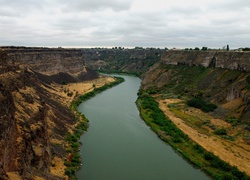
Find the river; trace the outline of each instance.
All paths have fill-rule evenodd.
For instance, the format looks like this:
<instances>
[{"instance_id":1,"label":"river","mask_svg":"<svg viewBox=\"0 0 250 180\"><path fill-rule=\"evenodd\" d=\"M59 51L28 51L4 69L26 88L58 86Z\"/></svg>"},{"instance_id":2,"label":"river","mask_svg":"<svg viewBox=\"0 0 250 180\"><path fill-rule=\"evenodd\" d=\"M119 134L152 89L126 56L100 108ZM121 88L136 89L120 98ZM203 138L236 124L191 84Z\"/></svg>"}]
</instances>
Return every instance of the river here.
<instances>
[{"instance_id":1,"label":"river","mask_svg":"<svg viewBox=\"0 0 250 180\"><path fill-rule=\"evenodd\" d=\"M159 139L156 135L144 122L140 117L139 112L136 106L135 102L137 98L137 93L141 82L139 78L130 76L122 76L125 80L125 82L105 91L86 101L79 106L78 110L84 114L90 120L90 126L87 132L82 136L80 140L83 144L80 150L80 153L83 159L83 165L77 173L77 177L81 180L178 180L211 179L198 169L195 168L181 157L167 144Z\"/></svg>"}]
</instances>

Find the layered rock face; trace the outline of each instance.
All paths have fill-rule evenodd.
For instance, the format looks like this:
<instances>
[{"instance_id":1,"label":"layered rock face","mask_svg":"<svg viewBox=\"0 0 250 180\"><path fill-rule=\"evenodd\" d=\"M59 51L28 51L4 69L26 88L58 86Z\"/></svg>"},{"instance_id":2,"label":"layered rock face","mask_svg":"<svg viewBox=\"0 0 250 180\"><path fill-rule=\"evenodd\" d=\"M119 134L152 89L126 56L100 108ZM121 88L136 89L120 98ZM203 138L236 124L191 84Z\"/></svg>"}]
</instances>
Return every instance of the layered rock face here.
<instances>
[{"instance_id":1,"label":"layered rock face","mask_svg":"<svg viewBox=\"0 0 250 180\"><path fill-rule=\"evenodd\" d=\"M160 62L153 67L147 72L144 75L142 83L142 88L147 89L155 89L162 90L167 88L169 92L173 92L176 94L185 94L193 96L201 96L206 99L221 105L221 112L218 114L224 114L224 119L227 116L234 116L249 123L250 109L250 90L249 92L250 83L248 79L250 79L250 52L219 51L186 51L172 50L170 51L166 51L162 57ZM224 105L228 107L227 103L236 104L228 108L223 109ZM242 103L232 103L235 101L239 101Z\"/></svg>"},{"instance_id":2,"label":"layered rock face","mask_svg":"<svg viewBox=\"0 0 250 180\"><path fill-rule=\"evenodd\" d=\"M38 178L55 180L60 179L65 179L66 177L58 176L51 173L52 159L55 157L62 158L66 156L64 140L65 134L69 131L73 129L73 126L76 122L75 116L70 112L68 107L64 104L64 99L58 95L59 88L61 88L61 82L76 82L85 78L90 79L96 78L99 75L85 67L83 57L80 51L74 50L28 48L5 47L0 49L0 179L34 179Z\"/></svg>"},{"instance_id":3,"label":"layered rock face","mask_svg":"<svg viewBox=\"0 0 250 180\"><path fill-rule=\"evenodd\" d=\"M196 66L213 67L224 68L234 70L250 71L250 52L245 52L223 51L194 51L196 50L190 51L183 51L173 50L169 51L166 51L163 56L161 61L168 65L181 65Z\"/></svg>"},{"instance_id":4,"label":"layered rock face","mask_svg":"<svg viewBox=\"0 0 250 180\"><path fill-rule=\"evenodd\" d=\"M2 47L1 49L7 53L8 57L8 64L15 66L19 66L20 68L24 68L28 67L37 72L42 73L47 75L51 75L63 72L73 74L82 73L86 73L86 68L85 64L84 57L81 51L76 49L51 48L37 48L15 47Z\"/></svg>"},{"instance_id":5,"label":"layered rock face","mask_svg":"<svg viewBox=\"0 0 250 180\"><path fill-rule=\"evenodd\" d=\"M46 95L46 90L42 88L42 84L37 78L35 74L29 71L25 71L21 70L10 70L4 73L0 74L0 129L0 158L1 156L0 164L5 172L18 172L21 179L33 179L35 175L38 171L41 176L49 175L49 169L51 165L51 145L49 135L48 120L49 110L54 109L49 105L53 99L48 100L48 98L44 99ZM60 106L55 107L56 108L64 108ZM51 176L53 180L57 177Z\"/></svg>"}]
</instances>

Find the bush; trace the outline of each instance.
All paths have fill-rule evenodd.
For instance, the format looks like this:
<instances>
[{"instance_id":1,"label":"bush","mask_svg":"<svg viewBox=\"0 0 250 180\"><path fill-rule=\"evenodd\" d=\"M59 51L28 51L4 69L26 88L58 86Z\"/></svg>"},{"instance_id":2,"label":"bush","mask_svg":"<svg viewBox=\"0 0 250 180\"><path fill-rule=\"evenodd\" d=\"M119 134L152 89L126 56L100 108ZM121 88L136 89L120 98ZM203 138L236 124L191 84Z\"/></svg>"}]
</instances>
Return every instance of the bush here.
<instances>
[{"instance_id":1,"label":"bush","mask_svg":"<svg viewBox=\"0 0 250 180\"><path fill-rule=\"evenodd\" d=\"M234 126L235 126L239 123L239 119L233 116L228 116L226 119L226 121L230 123Z\"/></svg>"},{"instance_id":2,"label":"bush","mask_svg":"<svg viewBox=\"0 0 250 180\"><path fill-rule=\"evenodd\" d=\"M227 133L225 129L223 128L219 129L218 129L214 131L214 134L221 135L227 135Z\"/></svg>"},{"instance_id":3,"label":"bush","mask_svg":"<svg viewBox=\"0 0 250 180\"><path fill-rule=\"evenodd\" d=\"M209 112L213 111L218 107L214 104L209 103L205 102L202 98L194 98L192 99L187 101L187 105L193 107L200 109L204 112Z\"/></svg>"}]
</instances>

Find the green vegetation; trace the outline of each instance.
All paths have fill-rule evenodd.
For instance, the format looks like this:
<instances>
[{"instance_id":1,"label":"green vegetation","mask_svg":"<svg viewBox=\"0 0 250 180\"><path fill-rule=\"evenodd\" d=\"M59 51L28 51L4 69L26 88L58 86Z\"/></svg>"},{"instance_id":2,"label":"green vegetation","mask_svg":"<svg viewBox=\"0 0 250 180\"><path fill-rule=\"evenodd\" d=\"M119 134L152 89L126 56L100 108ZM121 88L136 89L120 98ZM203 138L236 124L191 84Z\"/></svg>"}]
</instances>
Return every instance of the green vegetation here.
<instances>
[{"instance_id":1,"label":"green vegetation","mask_svg":"<svg viewBox=\"0 0 250 180\"><path fill-rule=\"evenodd\" d=\"M227 135L227 131L223 128L221 128L216 130L215 129L214 134L221 135Z\"/></svg>"},{"instance_id":2,"label":"green vegetation","mask_svg":"<svg viewBox=\"0 0 250 180\"><path fill-rule=\"evenodd\" d=\"M226 119L227 122L230 123L234 126L235 126L240 122L239 119L233 116L228 116Z\"/></svg>"},{"instance_id":3,"label":"green vegetation","mask_svg":"<svg viewBox=\"0 0 250 180\"><path fill-rule=\"evenodd\" d=\"M64 163L65 167L66 165L65 174L72 180L77 180L77 178L75 174L78 169L79 169L81 162L81 158L79 154L78 155L80 145L79 144L78 140L79 140L81 135L87 130L88 125L88 121L86 117L81 113L77 110L77 107L84 101L103 91L116 85L124 81L124 79L120 77L115 77L115 81L111 83L98 88L93 87L95 88L94 90L81 96L77 99L71 102L71 110L75 113L76 117L79 121L77 125L75 127L74 132L73 134L67 133L65 137L65 141L68 142L68 146L66 150L69 153L68 158Z\"/></svg>"},{"instance_id":4,"label":"green vegetation","mask_svg":"<svg viewBox=\"0 0 250 180\"><path fill-rule=\"evenodd\" d=\"M213 111L218 107L214 104L205 102L202 98L198 97L199 98L194 98L190 100L187 101L187 105L193 107L200 109L204 112L209 112Z\"/></svg>"},{"instance_id":5,"label":"green vegetation","mask_svg":"<svg viewBox=\"0 0 250 180\"><path fill-rule=\"evenodd\" d=\"M209 49L206 47L202 47L202 49L200 50L206 51Z\"/></svg>"},{"instance_id":6,"label":"green vegetation","mask_svg":"<svg viewBox=\"0 0 250 180\"><path fill-rule=\"evenodd\" d=\"M68 132L65 138L65 141L68 142L69 146L67 149L68 154L69 152L68 158L64 163L65 167L66 165L65 174L72 180L77 180L77 177L75 176L75 172L78 170L81 163L81 159L79 153L78 155L79 147L79 143L78 141L83 133L83 132L87 130L87 124L88 120L83 116L85 115L81 115L81 120L75 128L73 136L69 133Z\"/></svg>"},{"instance_id":7,"label":"green vegetation","mask_svg":"<svg viewBox=\"0 0 250 180\"><path fill-rule=\"evenodd\" d=\"M244 47L246 48L241 48L243 52L244 51L250 51L250 48L248 47Z\"/></svg>"},{"instance_id":8,"label":"green vegetation","mask_svg":"<svg viewBox=\"0 0 250 180\"><path fill-rule=\"evenodd\" d=\"M154 132L155 131L160 138L169 144L180 153L184 157L188 160L195 165L199 167L205 172L209 174L212 178L217 179L250 179L244 172L239 171L237 167L233 166L233 167L219 158L213 154L207 151L202 147L193 141L185 134L172 123L159 108L157 103L146 91L141 91L138 93L139 97L137 101L137 105L140 111L141 116L144 120L151 128Z\"/></svg>"}]
</instances>

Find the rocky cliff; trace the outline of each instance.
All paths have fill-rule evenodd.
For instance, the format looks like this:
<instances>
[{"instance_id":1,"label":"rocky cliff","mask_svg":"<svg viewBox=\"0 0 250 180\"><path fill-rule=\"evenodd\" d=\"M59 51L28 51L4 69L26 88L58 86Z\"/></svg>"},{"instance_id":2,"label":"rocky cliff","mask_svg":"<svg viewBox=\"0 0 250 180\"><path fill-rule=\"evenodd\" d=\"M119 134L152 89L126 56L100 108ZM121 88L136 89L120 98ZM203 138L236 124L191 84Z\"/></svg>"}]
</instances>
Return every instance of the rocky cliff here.
<instances>
[{"instance_id":1,"label":"rocky cliff","mask_svg":"<svg viewBox=\"0 0 250 180\"><path fill-rule=\"evenodd\" d=\"M83 53L85 57L86 65L91 68L97 70L102 70L112 72L124 72L138 74L138 75L146 71L148 68L161 59L161 55L166 51L162 49L150 48L140 48L128 49L118 48L108 49L94 48L92 49L82 49L82 53Z\"/></svg>"},{"instance_id":2,"label":"rocky cliff","mask_svg":"<svg viewBox=\"0 0 250 180\"><path fill-rule=\"evenodd\" d=\"M87 78L92 79L97 77L97 74L85 67L83 58L81 52L75 50L47 49L6 47L0 49L0 179L56 179L67 179L63 172L63 158L68 156L64 148L68 146L64 141L66 133L72 131L76 122L75 115L69 111L69 107L65 105L64 98L60 94L64 94L61 82L75 82ZM58 176L51 172L53 159L61 159L60 163L55 165L62 164L61 175Z\"/></svg>"},{"instance_id":3,"label":"rocky cliff","mask_svg":"<svg viewBox=\"0 0 250 180\"><path fill-rule=\"evenodd\" d=\"M1 49L5 51L8 55L8 59L7 63L12 66L18 67L24 69L28 67L29 68L39 73L45 74L53 77L56 81L63 80L63 76L67 81L73 82L80 81L85 79L96 78L98 74L96 74L85 66L85 62L83 53L78 49L51 48L39 48L17 47L1 47ZM60 78L58 77L58 73L62 77ZM68 78L70 74L71 78Z\"/></svg>"},{"instance_id":4,"label":"rocky cliff","mask_svg":"<svg viewBox=\"0 0 250 180\"><path fill-rule=\"evenodd\" d=\"M250 52L246 52L224 51L196 51L194 50L190 51L186 51L172 50L170 51L166 51L163 56L162 58L162 62L168 65L179 65L198 66L211 67L224 68L233 70L250 71Z\"/></svg>"},{"instance_id":5,"label":"rocky cliff","mask_svg":"<svg viewBox=\"0 0 250 180\"><path fill-rule=\"evenodd\" d=\"M196 53L197 56L195 60L185 61L186 56L189 52L172 52L167 52L163 57L161 62L157 63L148 70L142 77L142 89L146 90L151 93L161 94L165 96L183 97L201 97L206 100L217 104L219 108L215 112L219 115L225 119L228 117L232 116L242 120L248 124L250 124L249 118L250 116L250 74L248 71L249 64L244 65L245 70L230 70L226 68L206 67L199 65L197 66L193 64L190 67L190 62L194 63L203 63L205 58L204 57L200 58L204 54L208 55L208 53ZM244 53L245 58L239 62L247 62L247 57ZM223 66L229 68L232 66ZM173 65L172 61L177 65ZM230 64L234 63L232 60Z\"/></svg>"}]
</instances>

